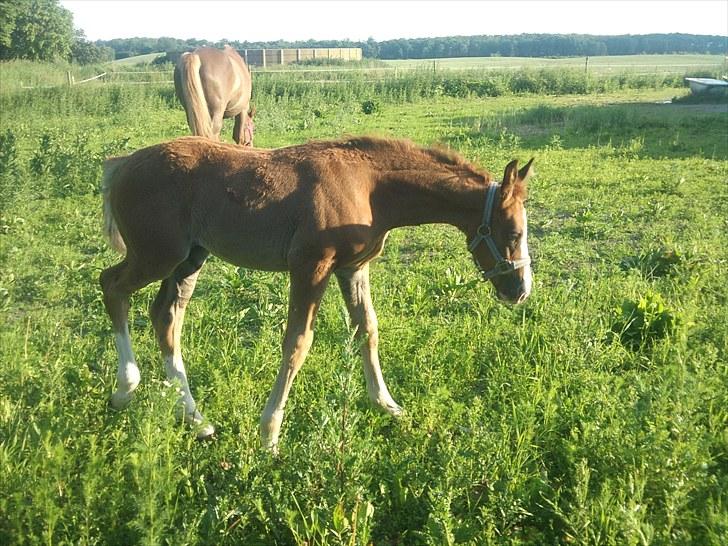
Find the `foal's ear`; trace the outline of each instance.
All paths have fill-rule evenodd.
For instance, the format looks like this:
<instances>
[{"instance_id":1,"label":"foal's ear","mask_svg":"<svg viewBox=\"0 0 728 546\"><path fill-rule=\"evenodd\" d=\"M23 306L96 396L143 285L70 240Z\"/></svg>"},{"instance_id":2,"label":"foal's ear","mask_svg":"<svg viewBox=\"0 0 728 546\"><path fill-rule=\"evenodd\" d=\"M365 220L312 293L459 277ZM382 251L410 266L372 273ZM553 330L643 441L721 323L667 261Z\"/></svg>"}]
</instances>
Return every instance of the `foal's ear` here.
<instances>
[{"instance_id":1,"label":"foal's ear","mask_svg":"<svg viewBox=\"0 0 728 546\"><path fill-rule=\"evenodd\" d=\"M525 198L526 190L526 181L532 174L532 164L535 158L532 158L524 167L519 170L517 160L513 160L506 166L501 189L501 197L504 202L514 196Z\"/></svg>"},{"instance_id":2,"label":"foal's ear","mask_svg":"<svg viewBox=\"0 0 728 546\"><path fill-rule=\"evenodd\" d=\"M531 158L527 164L522 168L518 172L518 180L525 184L527 180L533 173L532 165L535 158Z\"/></svg>"},{"instance_id":3,"label":"foal's ear","mask_svg":"<svg viewBox=\"0 0 728 546\"><path fill-rule=\"evenodd\" d=\"M518 160L513 160L506 166L501 187L501 199L504 203L509 200L512 196L518 181Z\"/></svg>"}]
</instances>

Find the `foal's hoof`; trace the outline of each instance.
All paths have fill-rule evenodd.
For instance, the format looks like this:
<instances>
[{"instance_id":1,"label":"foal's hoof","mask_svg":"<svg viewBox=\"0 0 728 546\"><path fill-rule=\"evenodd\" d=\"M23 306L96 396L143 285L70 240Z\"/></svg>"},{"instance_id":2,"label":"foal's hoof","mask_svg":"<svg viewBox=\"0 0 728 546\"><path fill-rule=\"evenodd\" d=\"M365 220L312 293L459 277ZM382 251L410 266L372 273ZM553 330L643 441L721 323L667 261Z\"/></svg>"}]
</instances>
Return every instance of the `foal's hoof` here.
<instances>
[{"instance_id":1,"label":"foal's hoof","mask_svg":"<svg viewBox=\"0 0 728 546\"><path fill-rule=\"evenodd\" d=\"M404 413L403 408L397 404L397 403L390 399L391 400L375 400L374 403L376 407L385 413L391 416L396 418L401 417Z\"/></svg>"},{"instance_id":2,"label":"foal's hoof","mask_svg":"<svg viewBox=\"0 0 728 546\"><path fill-rule=\"evenodd\" d=\"M404 414L404 409L400 406L396 404L388 406L385 410L388 414L395 418L399 418L403 416Z\"/></svg>"},{"instance_id":3,"label":"foal's hoof","mask_svg":"<svg viewBox=\"0 0 728 546\"><path fill-rule=\"evenodd\" d=\"M195 432L197 440L208 440L212 439L215 433L215 428L211 423L207 422L199 411L195 410L195 412L184 415L184 420L188 425L192 426Z\"/></svg>"},{"instance_id":4,"label":"foal's hoof","mask_svg":"<svg viewBox=\"0 0 728 546\"><path fill-rule=\"evenodd\" d=\"M196 439L199 441L206 441L214 439L215 429L213 425L207 423L200 426L196 430Z\"/></svg>"},{"instance_id":5,"label":"foal's hoof","mask_svg":"<svg viewBox=\"0 0 728 546\"><path fill-rule=\"evenodd\" d=\"M126 409L130 403L133 397L132 393L127 393L116 391L112 395L109 404L115 410L120 411Z\"/></svg>"}]
</instances>

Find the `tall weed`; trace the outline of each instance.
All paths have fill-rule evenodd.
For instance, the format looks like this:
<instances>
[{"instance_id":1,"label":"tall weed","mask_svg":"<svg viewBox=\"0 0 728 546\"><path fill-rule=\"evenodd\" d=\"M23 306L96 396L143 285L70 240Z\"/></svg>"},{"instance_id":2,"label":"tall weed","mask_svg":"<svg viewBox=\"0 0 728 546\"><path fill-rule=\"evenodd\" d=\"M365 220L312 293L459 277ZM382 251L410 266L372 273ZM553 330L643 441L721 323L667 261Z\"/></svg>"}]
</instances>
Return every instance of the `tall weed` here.
<instances>
[{"instance_id":1,"label":"tall weed","mask_svg":"<svg viewBox=\"0 0 728 546\"><path fill-rule=\"evenodd\" d=\"M129 139L125 138L107 141L98 147L92 147L88 133L82 133L71 136L53 130L42 135L29 163L29 169L34 179L34 188L41 197L61 197L91 193L97 190L101 172L101 165L104 159L127 148Z\"/></svg>"}]
</instances>

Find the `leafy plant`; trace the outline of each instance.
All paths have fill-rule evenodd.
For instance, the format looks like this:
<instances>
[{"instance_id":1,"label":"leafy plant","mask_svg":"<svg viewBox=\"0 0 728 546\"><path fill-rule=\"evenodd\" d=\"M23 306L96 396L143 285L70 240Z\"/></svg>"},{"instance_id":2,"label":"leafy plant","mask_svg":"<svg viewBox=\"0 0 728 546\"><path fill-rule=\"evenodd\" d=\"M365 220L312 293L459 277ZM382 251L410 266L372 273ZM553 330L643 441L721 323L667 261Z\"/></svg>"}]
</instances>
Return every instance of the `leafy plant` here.
<instances>
[{"instance_id":1,"label":"leafy plant","mask_svg":"<svg viewBox=\"0 0 728 546\"><path fill-rule=\"evenodd\" d=\"M637 300L626 299L615 311L617 316L611 327L611 331L618 336L622 344L632 349L638 348L675 334L681 321L677 312L665 306L664 300L658 293L648 292Z\"/></svg>"},{"instance_id":2,"label":"leafy plant","mask_svg":"<svg viewBox=\"0 0 728 546\"><path fill-rule=\"evenodd\" d=\"M130 139L126 138L111 141L102 146L100 150L92 149L89 144L89 135L84 133L77 134L73 139L56 132L51 132L42 134L39 145L30 161L30 171L41 179L43 189L49 188L53 196L61 197L93 192L97 186L101 170L101 165L104 159L126 148Z\"/></svg>"},{"instance_id":3,"label":"leafy plant","mask_svg":"<svg viewBox=\"0 0 728 546\"><path fill-rule=\"evenodd\" d=\"M4 210L11 201L18 188L17 179L19 172L18 154L15 134L12 130L7 129L4 134L0 133L0 211Z\"/></svg>"},{"instance_id":4,"label":"leafy plant","mask_svg":"<svg viewBox=\"0 0 728 546\"><path fill-rule=\"evenodd\" d=\"M631 269L637 269L647 278L663 277L675 274L679 268L685 261L685 257L680 251L664 247L658 248L646 251L634 256L624 257L620 263L620 268L625 271Z\"/></svg>"},{"instance_id":5,"label":"leafy plant","mask_svg":"<svg viewBox=\"0 0 728 546\"><path fill-rule=\"evenodd\" d=\"M364 114L370 115L375 113L379 111L380 107L378 102L374 100L369 99L361 102L361 109Z\"/></svg>"},{"instance_id":6,"label":"leafy plant","mask_svg":"<svg viewBox=\"0 0 728 546\"><path fill-rule=\"evenodd\" d=\"M9 129L7 129L4 134L0 134L0 177L15 170L17 161L17 154L16 137L13 131Z\"/></svg>"}]
</instances>

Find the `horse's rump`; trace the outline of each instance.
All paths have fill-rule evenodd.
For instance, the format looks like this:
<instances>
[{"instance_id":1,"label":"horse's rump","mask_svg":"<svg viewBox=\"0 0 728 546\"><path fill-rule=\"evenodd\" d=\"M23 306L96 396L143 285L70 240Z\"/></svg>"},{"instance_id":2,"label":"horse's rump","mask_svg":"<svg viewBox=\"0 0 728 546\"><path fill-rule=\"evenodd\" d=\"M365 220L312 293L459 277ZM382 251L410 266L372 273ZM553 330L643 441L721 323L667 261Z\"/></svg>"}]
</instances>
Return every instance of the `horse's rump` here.
<instances>
[{"instance_id":1,"label":"horse's rump","mask_svg":"<svg viewBox=\"0 0 728 546\"><path fill-rule=\"evenodd\" d=\"M192 52L183 54L178 65L180 69L180 96L187 115L188 123L193 134L215 139L212 128L212 121L208 109L200 75L201 61L198 53Z\"/></svg>"},{"instance_id":2,"label":"horse's rump","mask_svg":"<svg viewBox=\"0 0 728 546\"><path fill-rule=\"evenodd\" d=\"M224 118L235 118L233 137L236 143L252 147L253 127L250 111L250 102L252 90L251 74L243 58L231 46L226 46L223 50L207 47L198 48L181 56L174 70L174 81L176 93L186 112L187 121L193 135L219 140Z\"/></svg>"}]
</instances>

